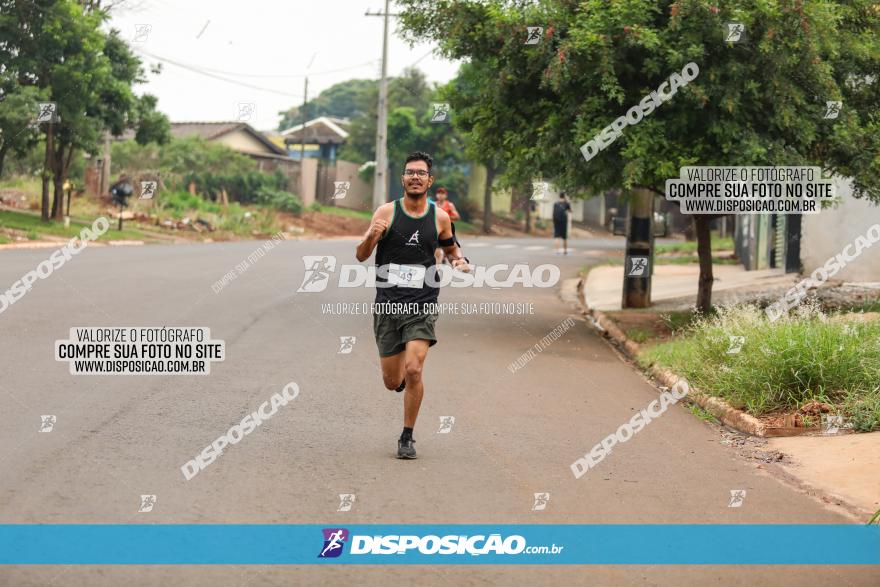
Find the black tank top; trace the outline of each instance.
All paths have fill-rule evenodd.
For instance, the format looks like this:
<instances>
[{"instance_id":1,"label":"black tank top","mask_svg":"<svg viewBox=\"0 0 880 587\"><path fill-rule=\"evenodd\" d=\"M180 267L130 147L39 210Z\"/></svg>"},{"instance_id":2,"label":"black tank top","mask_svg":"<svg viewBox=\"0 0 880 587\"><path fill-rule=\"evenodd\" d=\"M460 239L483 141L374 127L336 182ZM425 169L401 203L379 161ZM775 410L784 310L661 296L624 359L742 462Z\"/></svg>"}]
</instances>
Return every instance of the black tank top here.
<instances>
[{"instance_id":1,"label":"black tank top","mask_svg":"<svg viewBox=\"0 0 880 587\"><path fill-rule=\"evenodd\" d=\"M435 265L434 251L439 245L439 236L434 202L428 202L426 213L419 217L410 216L404 209L400 199L394 201L393 217L388 230L379 242L376 255L377 275L376 282L387 282L388 280L378 268L392 264L423 267L425 272ZM423 274L422 287L407 287L396 285L385 287L377 287L376 302L429 303L436 302L438 298L439 288L430 286L427 282L427 275Z\"/></svg>"}]
</instances>

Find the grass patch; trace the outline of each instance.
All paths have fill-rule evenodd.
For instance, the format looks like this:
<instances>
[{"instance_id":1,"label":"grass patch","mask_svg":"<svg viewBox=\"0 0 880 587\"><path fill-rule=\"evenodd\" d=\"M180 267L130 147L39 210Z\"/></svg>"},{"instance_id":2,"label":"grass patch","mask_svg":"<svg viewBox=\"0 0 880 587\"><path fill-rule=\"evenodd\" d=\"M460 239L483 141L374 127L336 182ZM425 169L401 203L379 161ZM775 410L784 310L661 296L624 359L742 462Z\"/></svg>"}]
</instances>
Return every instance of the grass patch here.
<instances>
[{"instance_id":1,"label":"grass patch","mask_svg":"<svg viewBox=\"0 0 880 587\"><path fill-rule=\"evenodd\" d=\"M704 421L712 423L719 423L719 420L710 412L702 408L699 404L695 403L691 403L688 408L692 414Z\"/></svg>"},{"instance_id":2,"label":"grass patch","mask_svg":"<svg viewBox=\"0 0 880 587\"><path fill-rule=\"evenodd\" d=\"M785 316L774 323L768 321L763 311L753 305L718 309L715 315L696 318L692 324L685 327L682 336L645 350L640 361L645 365L656 363L671 369L705 392L724 398L732 404L754 415L793 410L812 400L838 405L845 417L859 432L880 429L880 321L846 323L830 320L813 306L802 304L795 315ZM732 354L732 336L744 337L741 350Z\"/></svg>"},{"instance_id":3,"label":"grass patch","mask_svg":"<svg viewBox=\"0 0 880 587\"><path fill-rule=\"evenodd\" d=\"M656 264L661 265L674 265L697 264L699 263L699 258L695 255L687 255L689 256L666 257L655 256ZM736 265L740 263L738 259L731 257L717 257L713 256L712 261L713 265Z\"/></svg>"},{"instance_id":4,"label":"grass patch","mask_svg":"<svg viewBox=\"0 0 880 587\"><path fill-rule=\"evenodd\" d=\"M876 429L880 428L880 393L875 393L864 395L856 393L848 393L843 403L843 411L847 419L852 425L853 429L858 432L870 432Z\"/></svg>"},{"instance_id":5,"label":"grass patch","mask_svg":"<svg viewBox=\"0 0 880 587\"><path fill-rule=\"evenodd\" d=\"M0 183L0 189L11 189L20 190L26 193L26 195L33 197L37 197L41 194L42 186L40 178L25 176L13 176L5 179ZM53 193L53 187L50 187L50 194Z\"/></svg>"},{"instance_id":6,"label":"grass patch","mask_svg":"<svg viewBox=\"0 0 880 587\"><path fill-rule=\"evenodd\" d=\"M677 334L682 331L688 328L700 318L700 314L692 311L674 311L661 315L662 319L673 335Z\"/></svg>"},{"instance_id":7,"label":"grass patch","mask_svg":"<svg viewBox=\"0 0 880 587\"><path fill-rule=\"evenodd\" d=\"M313 205L308 208L312 211L339 216L353 218L358 218L367 220L371 220L373 213L369 211L355 210L346 208L320 205L317 206Z\"/></svg>"},{"instance_id":8,"label":"grass patch","mask_svg":"<svg viewBox=\"0 0 880 587\"><path fill-rule=\"evenodd\" d=\"M25 231L29 240L37 240L46 235L58 237L71 238L79 235L80 231L91 224L71 218L70 227L65 227L63 223L54 221L44 222L39 215L24 212L0 210L0 226ZM117 230L117 221L109 219L111 228L101 236L97 240L142 240L145 236L140 230L126 229L121 232Z\"/></svg>"},{"instance_id":9,"label":"grass patch","mask_svg":"<svg viewBox=\"0 0 880 587\"><path fill-rule=\"evenodd\" d=\"M647 341L651 336L649 332L645 330L636 328L637 329L630 329L625 332L626 336L637 343L641 344Z\"/></svg>"},{"instance_id":10,"label":"grass patch","mask_svg":"<svg viewBox=\"0 0 880 587\"><path fill-rule=\"evenodd\" d=\"M169 213L176 218L181 218L188 213L193 211L217 214L221 213L221 206L218 204L205 199L198 195L192 194L186 191L174 191L164 193L156 200L160 209Z\"/></svg>"},{"instance_id":11,"label":"grass patch","mask_svg":"<svg viewBox=\"0 0 880 587\"><path fill-rule=\"evenodd\" d=\"M340 207L326 206L316 203L309 207L310 212L311 211L339 216L364 219L368 221L372 219L372 212L368 211L356 210ZM478 233L477 225L459 220L455 221L456 233Z\"/></svg>"},{"instance_id":12,"label":"grass patch","mask_svg":"<svg viewBox=\"0 0 880 587\"><path fill-rule=\"evenodd\" d=\"M182 190L160 192L155 200L140 202L135 198L130 199L128 211L146 213L157 216L160 220L205 219L217 230L211 234L185 230L170 231L140 222L125 219L123 232L117 231L118 221L108 217L112 228L98 240L136 240L153 241L170 236L200 240L208 236L216 240L224 240L274 234L290 224L278 216L279 206L259 204L244 206L237 202L230 202L226 208L217 203ZM0 227L14 228L27 234L33 231L38 240L47 236L72 238L96 218L107 214L108 206L103 200L84 196L74 196L71 208L71 226L65 229L61 222L51 221L44 224L38 212L28 210L0 211ZM35 191L32 201L39 197L39 180L19 179L0 183L0 188L32 187ZM285 201L279 202L284 207L291 199L292 194L285 194ZM11 242L9 238L4 237L3 242Z\"/></svg>"},{"instance_id":13,"label":"grass patch","mask_svg":"<svg viewBox=\"0 0 880 587\"><path fill-rule=\"evenodd\" d=\"M683 242L668 244L661 244L655 245L655 254L676 253L697 253L697 241L683 241ZM734 245L732 237L724 238L720 238L714 237L711 242L711 251L726 250L734 250Z\"/></svg>"},{"instance_id":14,"label":"grass patch","mask_svg":"<svg viewBox=\"0 0 880 587\"><path fill-rule=\"evenodd\" d=\"M456 234L466 233L470 234L474 234L478 233L478 227L471 223L460 220L455 221L456 230Z\"/></svg>"},{"instance_id":15,"label":"grass patch","mask_svg":"<svg viewBox=\"0 0 880 587\"><path fill-rule=\"evenodd\" d=\"M880 294L878 294L877 298L873 300L867 300L860 304L852 306L848 311L861 312L880 312Z\"/></svg>"}]
</instances>

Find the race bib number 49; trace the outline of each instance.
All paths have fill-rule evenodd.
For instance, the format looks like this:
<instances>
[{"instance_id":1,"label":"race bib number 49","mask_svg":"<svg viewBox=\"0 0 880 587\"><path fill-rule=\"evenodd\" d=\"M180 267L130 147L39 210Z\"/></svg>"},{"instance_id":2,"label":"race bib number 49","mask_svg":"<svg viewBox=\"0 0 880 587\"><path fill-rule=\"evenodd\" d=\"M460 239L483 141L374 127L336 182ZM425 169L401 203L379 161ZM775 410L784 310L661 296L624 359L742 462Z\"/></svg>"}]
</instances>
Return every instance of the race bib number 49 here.
<instances>
[{"instance_id":1,"label":"race bib number 49","mask_svg":"<svg viewBox=\"0 0 880 587\"><path fill-rule=\"evenodd\" d=\"M393 264L389 264L388 282L393 285L412 288L422 288L426 272L426 268L420 265L414 266Z\"/></svg>"}]
</instances>

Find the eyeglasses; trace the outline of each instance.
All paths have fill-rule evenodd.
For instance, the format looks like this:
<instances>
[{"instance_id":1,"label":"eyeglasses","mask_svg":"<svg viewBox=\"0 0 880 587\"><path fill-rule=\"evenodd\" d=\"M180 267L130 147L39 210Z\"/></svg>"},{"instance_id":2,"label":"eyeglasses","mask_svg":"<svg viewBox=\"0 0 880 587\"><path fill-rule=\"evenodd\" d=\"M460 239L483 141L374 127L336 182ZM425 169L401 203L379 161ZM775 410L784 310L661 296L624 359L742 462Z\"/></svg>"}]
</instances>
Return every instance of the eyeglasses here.
<instances>
[{"instance_id":1,"label":"eyeglasses","mask_svg":"<svg viewBox=\"0 0 880 587\"><path fill-rule=\"evenodd\" d=\"M421 178L425 178L425 177L429 176L429 172L424 170L420 170L406 169L403 174L404 176L409 177L416 175Z\"/></svg>"}]
</instances>

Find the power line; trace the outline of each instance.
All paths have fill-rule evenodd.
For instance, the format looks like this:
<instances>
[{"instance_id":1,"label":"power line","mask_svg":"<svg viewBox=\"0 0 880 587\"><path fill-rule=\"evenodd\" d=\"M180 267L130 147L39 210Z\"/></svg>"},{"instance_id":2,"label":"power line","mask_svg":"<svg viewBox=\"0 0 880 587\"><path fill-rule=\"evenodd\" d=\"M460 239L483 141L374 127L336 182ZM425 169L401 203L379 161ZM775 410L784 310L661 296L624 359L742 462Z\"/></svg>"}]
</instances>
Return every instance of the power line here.
<instances>
[{"instance_id":1,"label":"power line","mask_svg":"<svg viewBox=\"0 0 880 587\"><path fill-rule=\"evenodd\" d=\"M434 52L434 49L431 49L425 54L417 60L405 68L404 69L410 68L413 67L430 55Z\"/></svg>"},{"instance_id":2,"label":"power line","mask_svg":"<svg viewBox=\"0 0 880 587\"><path fill-rule=\"evenodd\" d=\"M176 66L198 74L209 77L232 84L260 91L277 94L287 97L301 98L302 95L289 93L270 88L266 88L231 79L173 60L155 55L141 49L131 47L131 49L156 60Z\"/></svg>"},{"instance_id":3,"label":"power line","mask_svg":"<svg viewBox=\"0 0 880 587\"><path fill-rule=\"evenodd\" d=\"M258 74L238 72L233 72L189 64L184 64L189 67L223 75L229 75L239 77L266 78L300 78L317 76L341 72L361 68L374 64L377 60L374 59L363 63L325 71L305 74ZM143 50L139 50L143 53L155 59L162 60L167 58L152 54Z\"/></svg>"}]
</instances>

